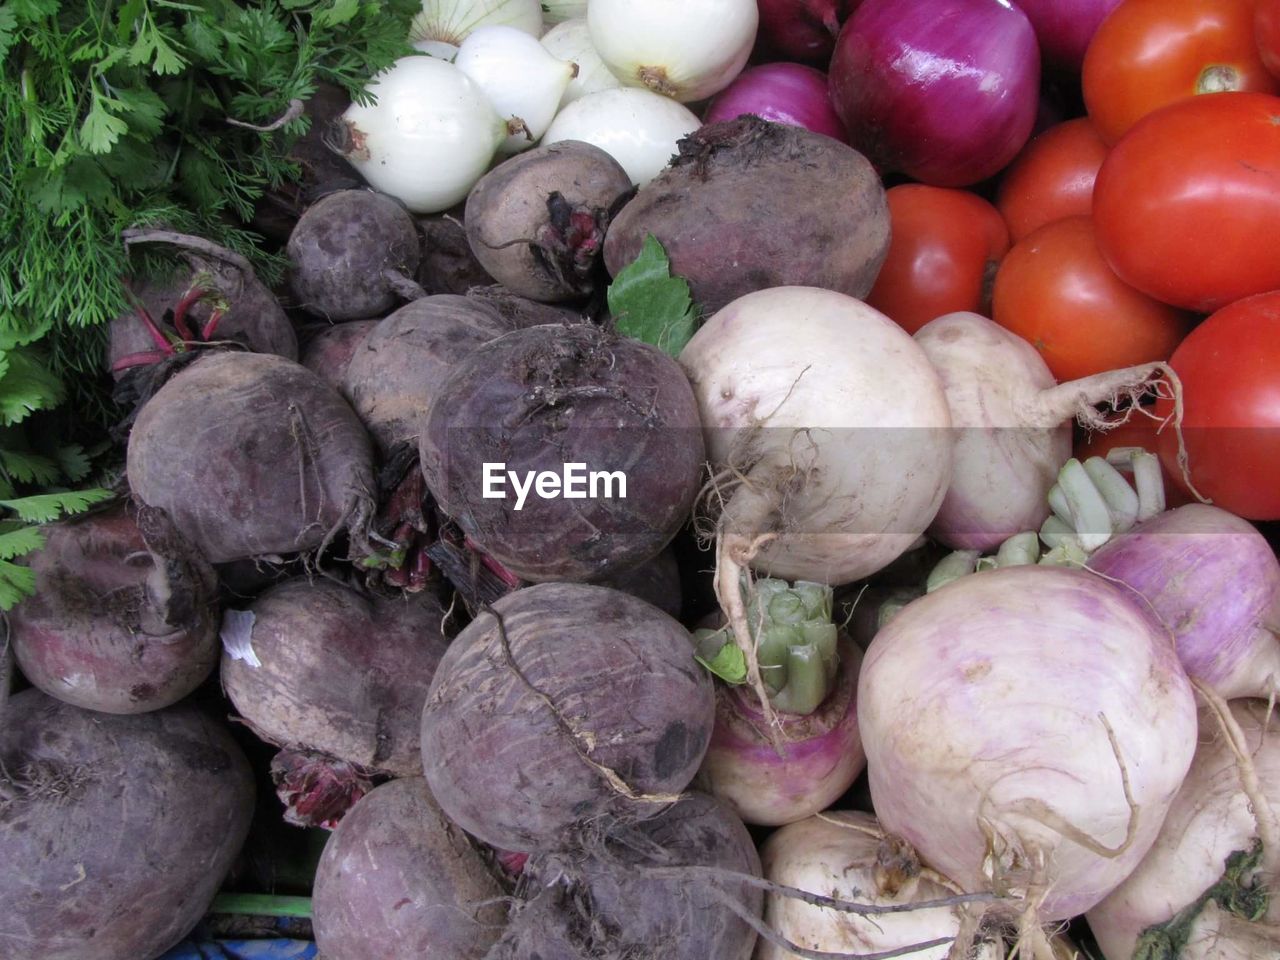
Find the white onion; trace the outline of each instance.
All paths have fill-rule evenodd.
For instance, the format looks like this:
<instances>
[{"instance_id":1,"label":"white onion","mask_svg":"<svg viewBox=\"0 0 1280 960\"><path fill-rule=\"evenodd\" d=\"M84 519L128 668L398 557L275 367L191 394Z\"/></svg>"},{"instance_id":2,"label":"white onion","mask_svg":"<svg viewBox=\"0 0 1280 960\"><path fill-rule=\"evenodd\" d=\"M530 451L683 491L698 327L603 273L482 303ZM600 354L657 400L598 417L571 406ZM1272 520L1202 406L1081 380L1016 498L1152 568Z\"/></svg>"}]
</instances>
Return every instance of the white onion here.
<instances>
[{"instance_id":1,"label":"white onion","mask_svg":"<svg viewBox=\"0 0 1280 960\"><path fill-rule=\"evenodd\" d=\"M575 18L585 18L588 6L588 0L544 0L541 4L543 11L544 23L551 25L556 25Z\"/></svg>"},{"instance_id":2,"label":"white onion","mask_svg":"<svg viewBox=\"0 0 1280 960\"><path fill-rule=\"evenodd\" d=\"M439 213L462 201L478 179L485 173L508 129L477 85L452 63L426 56L403 57L373 80L368 89L378 100L368 107L353 103L343 115L346 131L346 158L372 187L399 199L414 213Z\"/></svg>"},{"instance_id":3,"label":"white onion","mask_svg":"<svg viewBox=\"0 0 1280 960\"><path fill-rule=\"evenodd\" d=\"M758 23L757 0L592 0L586 14L593 44L606 64L626 85L641 86L686 103L704 99L726 87L742 70L754 44Z\"/></svg>"},{"instance_id":4,"label":"white onion","mask_svg":"<svg viewBox=\"0 0 1280 960\"><path fill-rule=\"evenodd\" d=\"M452 62L455 58L459 49L457 45L441 40L428 39L415 40L411 45L417 50L431 57Z\"/></svg>"},{"instance_id":5,"label":"white onion","mask_svg":"<svg viewBox=\"0 0 1280 960\"><path fill-rule=\"evenodd\" d=\"M541 3L537 0L422 0L422 9L411 22L409 41L439 40L458 45L475 29L483 25L503 25L516 28L536 38L541 35L543 27Z\"/></svg>"},{"instance_id":6,"label":"white onion","mask_svg":"<svg viewBox=\"0 0 1280 960\"><path fill-rule=\"evenodd\" d=\"M576 69L574 64L556 57L536 39L513 27L494 25L479 27L467 36L459 48L454 64L479 86L511 131L500 149L513 153L531 147L543 136L556 114L563 94Z\"/></svg>"},{"instance_id":7,"label":"white onion","mask_svg":"<svg viewBox=\"0 0 1280 960\"><path fill-rule=\"evenodd\" d=\"M616 159L635 184L642 186L654 178L668 163L677 150L677 141L701 126L698 117L679 103L646 90L621 87L583 96L566 107L556 116L543 138L544 144L567 140L581 140L600 147Z\"/></svg>"},{"instance_id":8,"label":"white onion","mask_svg":"<svg viewBox=\"0 0 1280 960\"><path fill-rule=\"evenodd\" d=\"M621 86L621 82L606 66L592 44L585 19L573 19L562 22L543 35L541 42L555 57L578 64L578 73L570 82L561 100L560 109L584 95Z\"/></svg>"}]
</instances>

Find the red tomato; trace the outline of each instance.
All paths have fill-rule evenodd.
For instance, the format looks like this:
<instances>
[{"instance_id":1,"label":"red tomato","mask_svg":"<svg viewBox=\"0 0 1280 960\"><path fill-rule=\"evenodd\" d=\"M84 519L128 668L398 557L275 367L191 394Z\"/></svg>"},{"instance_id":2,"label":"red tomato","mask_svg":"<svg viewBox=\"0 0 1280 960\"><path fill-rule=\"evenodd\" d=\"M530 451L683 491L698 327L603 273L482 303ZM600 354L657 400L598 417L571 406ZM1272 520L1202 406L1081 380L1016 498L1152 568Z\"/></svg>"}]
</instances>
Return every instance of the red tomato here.
<instances>
[{"instance_id":1,"label":"red tomato","mask_svg":"<svg viewBox=\"0 0 1280 960\"><path fill-rule=\"evenodd\" d=\"M1280 98L1258 93L1225 93L1191 98L1171 105L1144 119L1111 150L1096 179L1093 212L1100 249L1116 273L1131 285L1164 302L1206 313L1243 297L1280 288L1280 242L1275 241L1280 218Z\"/></svg>"},{"instance_id":2,"label":"red tomato","mask_svg":"<svg viewBox=\"0 0 1280 960\"><path fill-rule=\"evenodd\" d=\"M958 311L987 313L991 278L1010 244L1008 229L996 208L983 198L963 190L906 183L886 191L891 219L891 239L887 258L866 301L912 333L938 316Z\"/></svg>"},{"instance_id":3,"label":"red tomato","mask_svg":"<svg viewBox=\"0 0 1280 960\"><path fill-rule=\"evenodd\" d=\"M1088 118L1077 118L1057 125L1043 132L1028 144L1005 172L995 203L1008 224L1012 238L1016 242L1042 225L1064 217L1090 214L1094 181L1108 150Z\"/></svg>"},{"instance_id":4,"label":"red tomato","mask_svg":"<svg viewBox=\"0 0 1280 960\"><path fill-rule=\"evenodd\" d=\"M1184 410L1182 427L1191 479L1198 491L1223 508L1251 520L1280 520L1280 290L1237 301L1212 315L1187 336L1169 361L1182 383ZM1161 433L1160 453L1167 472L1179 478L1177 436L1171 429ZM1161 400L1156 411L1163 416L1172 413L1172 400Z\"/></svg>"},{"instance_id":5,"label":"red tomato","mask_svg":"<svg viewBox=\"0 0 1280 960\"><path fill-rule=\"evenodd\" d=\"M1280 0L1255 0L1255 37L1262 61L1274 77L1280 78Z\"/></svg>"},{"instance_id":6,"label":"red tomato","mask_svg":"<svg viewBox=\"0 0 1280 960\"><path fill-rule=\"evenodd\" d=\"M1084 102L1104 141L1115 143L1136 121L1160 107L1195 94L1231 91L1276 92L1276 81L1262 64L1254 37L1254 13L1252 0L1124 0L1101 24L1087 49L1082 71Z\"/></svg>"},{"instance_id":7,"label":"red tomato","mask_svg":"<svg viewBox=\"0 0 1280 960\"><path fill-rule=\"evenodd\" d=\"M1122 282L1108 266L1097 249L1092 222L1089 217L1072 217L1047 224L1018 243L1007 254L996 276L993 301L993 320L1027 340L1040 351L1054 377L1061 382L1131 365L1168 359L1187 329L1190 320L1182 313L1143 294Z\"/></svg>"},{"instance_id":8,"label":"red tomato","mask_svg":"<svg viewBox=\"0 0 1280 960\"><path fill-rule=\"evenodd\" d=\"M1162 426L1162 420L1146 413L1134 412L1125 422L1106 431L1077 431L1073 454L1080 462L1095 456L1105 457L1110 450L1125 447L1139 447L1155 454L1159 453L1161 433L1173 430L1169 425ZM1162 473L1164 480L1166 507L1172 507L1191 502L1193 498L1174 481L1162 464Z\"/></svg>"}]
</instances>

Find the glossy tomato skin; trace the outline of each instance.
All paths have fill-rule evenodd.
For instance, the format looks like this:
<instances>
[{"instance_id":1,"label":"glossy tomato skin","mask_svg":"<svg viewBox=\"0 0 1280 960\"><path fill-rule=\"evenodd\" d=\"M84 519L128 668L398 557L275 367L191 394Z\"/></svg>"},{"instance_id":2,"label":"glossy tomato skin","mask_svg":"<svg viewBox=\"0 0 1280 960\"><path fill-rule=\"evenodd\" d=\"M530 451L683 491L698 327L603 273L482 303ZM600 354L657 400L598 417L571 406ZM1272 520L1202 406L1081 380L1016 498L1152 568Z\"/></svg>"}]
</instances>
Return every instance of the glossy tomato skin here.
<instances>
[{"instance_id":1,"label":"glossy tomato skin","mask_svg":"<svg viewBox=\"0 0 1280 960\"><path fill-rule=\"evenodd\" d=\"M1254 93L1224 93L1195 97L1170 105L1145 118L1112 149L1099 172L1094 189L1094 217L1100 250L1117 274L1129 284L1166 303L1205 313L1252 294L1280 289L1280 244L1275 240L1280 219L1280 97Z\"/></svg>"},{"instance_id":2,"label":"glossy tomato skin","mask_svg":"<svg viewBox=\"0 0 1280 960\"><path fill-rule=\"evenodd\" d=\"M1027 145L1006 171L1001 180L995 203L1008 225L1012 239L1016 242L1044 224L1069 216L1090 215L1094 181L1108 150L1089 118L1076 118L1056 125L1040 134Z\"/></svg>"},{"instance_id":3,"label":"glossy tomato skin","mask_svg":"<svg viewBox=\"0 0 1280 960\"><path fill-rule=\"evenodd\" d=\"M1184 411L1182 427L1191 479L1198 491L1223 508L1253 521L1280 519L1280 290L1237 301L1215 313L1187 336L1169 362L1182 383ZM1161 433L1160 454L1167 473L1179 478L1177 434L1167 429ZM1173 413L1173 402L1166 399L1159 402L1156 411L1164 417Z\"/></svg>"},{"instance_id":4,"label":"glossy tomato skin","mask_svg":"<svg viewBox=\"0 0 1280 960\"><path fill-rule=\"evenodd\" d=\"M995 270L1011 244L1008 230L998 211L985 199L963 190L904 183L886 191L891 221L889 252L867 301L911 333L938 316L957 311L971 311L989 315L990 286Z\"/></svg>"},{"instance_id":5,"label":"glossy tomato skin","mask_svg":"<svg viewBox=\"0 0 1280 960\"><path fill-rule=\"evenodd\" d=\"M1056 379L1061 382L1142 363L1167 360L1189 328L1191 319L1182 312L1156 301L1123 283L1108 266L1097 248L1093 225L1089 217L1070 217L1047 224L1014 245L1005 258L996 276L993 299L993 320L1035 345Z\"/></svg>"},{"instance_id":6,"label":"glossy tomato skin","mask_svg":"<svg viewBox=\"0 0 1280 960\"><path fill-rule=\"evenodd\" d=\"M1276 92L1276 80L1262 64L1254 37L1254 12L1251 0L1125 0L1100 24L1083 59L1082 84L1086 109L1106 143L1115 143L1136 121L1164 105L1202 93L1233 91Z\"/></svg>"},{"instance_id":7,"label":"glossy tomato skin","mask_svg":"<svg viewBox=\"0 0 1280 960\"><path fill-rule=\"evenodd\" d=\"M1254 14L1255 38L1262 61L1273 77L1280 79L1280 0L1256 0Z\"/></svg>"}]
</instances>

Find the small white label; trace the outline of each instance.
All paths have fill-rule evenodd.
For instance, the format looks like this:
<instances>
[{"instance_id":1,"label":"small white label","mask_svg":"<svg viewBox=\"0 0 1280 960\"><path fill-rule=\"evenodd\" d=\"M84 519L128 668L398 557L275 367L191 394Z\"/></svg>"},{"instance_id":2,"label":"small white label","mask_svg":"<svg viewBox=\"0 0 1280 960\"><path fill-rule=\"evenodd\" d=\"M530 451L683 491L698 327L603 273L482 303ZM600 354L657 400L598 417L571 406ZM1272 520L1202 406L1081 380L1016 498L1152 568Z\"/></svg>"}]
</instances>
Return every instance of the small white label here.
<instances>
[{"instance_id":1,"label":"small white label","mask_svg":"<svg viewBox=\"0 0 1280 960\"><path fill-rule=\"evenodd\" d=\"M233 660L242 660L252 667L262 667L261 662L254 651L251 642L256 615L251 611L229 609L224 611L220 629L220 636L224 649Z\"/></svg>"},{"instance_id":2,"label":"small white label","mask_svg":"<svg viewBox=\"0 0 1280 960\"><path fill-rule=\"evenodd\" d=\"M488 462L483 464L482 481L482 494L484 499L508 499L508 485L515 496L514 511L522 510L531 491L540 499L626 499L627 478L623 471L588 471L585 463L565 463L560 471L526 471L523 475L506 469L506 462Z\"/></svg>"}]
</instances>

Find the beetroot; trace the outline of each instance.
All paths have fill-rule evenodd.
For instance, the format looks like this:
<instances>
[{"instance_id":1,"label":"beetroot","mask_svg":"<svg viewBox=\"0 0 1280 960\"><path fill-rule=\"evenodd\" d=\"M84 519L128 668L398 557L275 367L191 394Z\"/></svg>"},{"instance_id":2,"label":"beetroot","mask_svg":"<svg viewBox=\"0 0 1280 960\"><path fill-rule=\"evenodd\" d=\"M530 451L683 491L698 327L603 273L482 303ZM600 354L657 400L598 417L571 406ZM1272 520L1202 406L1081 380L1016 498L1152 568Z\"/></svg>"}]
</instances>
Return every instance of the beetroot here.
<instances>
[{"instance_id":1,"label":"beetroot","mask_svg":"<svg viewBox=\"0 0 1280 960\"><path fill-rule=\"evenodd\" d=\"M714 697L709 675L695 662L692 638L678 622L645 602L609 588L575 584L540 584L504 596L459 634L441 661L422 716L423 767L432 792L450 818L483 841L514 852L572 846L584 827L600 828L657 815L690 783L706 750L714 719Z\"/></svg>"},{"instance_id":2,"label":"beetroot","mask_svg":"<svg viewBox=\"0 0 1280 960\"><path fill-rule=\"evenodd\" d=\"M490 285L495 282L476 259L467 240L466 230L461 220L462 210L461 205L446 214L415 217L415 221L424 239L422 260L416 278L426 291L431 294L448 293L463 295L472 287Z\"/></svg>"},{"instance_id":3,"label":"beetroot","mask_svg":"<svg viewBox=\"0 0 1280 960\"><path fill-rule=\"evenodd\" d=\"M436 601L423 593L409 600L365 595L329 580L310 581L299 578L272 588L251 604L252 625L236 629L228 624L233 647L223 656L222 677L226 693L249 726L263 739L281 746L317 751L366 768L406 776L420 773L419 724L427 690L446 645L440 631L444 613Z\"/></svg>"},{"instance_id":4,"label":"beetroot","mask_svg":"<svg viewBox=\"0 0 1280 960\"><path fill-rule=\"evenodd\" d=\"M479 547L517 576L528 581L604 579L651 558L668 543L691 513L705 456L699 416L690 385L677 364L655 347L584 324L519 329L487 344L457 363L436 395L419 442L423 474L439 505ZM579 464L576 486L566 477L563 489L584 495L569 499L543 487L516 492L537 474L564 474L572 463ZM485 476L497 472L501 486L492 486Z\"/></svg>"},{"instance_id":5,"label":"beetroot","mask_svg":"<svg viewBox=\"0 0 1280 960\"><path fill-rule=\"evenodd\" d=\"M379 321L375 319L366 319L325 326L314 333L302 348L300 359L302 365L316 374L326 383L342 391L345 385L346 373L352 358Z\"/></svg>"},{"instance_id":6,"label":"beetroot","mask_svg":"<svg viewBox=\"0 0 1280 960\"><path fill-rule=\"evenodd\" d=\"M613 157L597 146L579 141L563 141L534 148L504 161L480 179L467 197L465 212L466 234L473 254L489 274L516 294L540 301L555 302L582 298L592 292L598 280L600 254L612 206L633 187L629 175Z\"/></svg>"},{"instance_id":7,"label":"beetroot","mask_svg":"<svg viewBox=\"0 0 1280 960\"><path fill-rule=\"evenodd\" d=\"M218 660L216 578L210 565L177 533L162 511L145 507L135 511L123 505L47 527L46 545L29 559L38 592L9 612L10 638L24 676L46 693L79 707L111 713L138 713L169 706L191 692L210 674Z\"/></svg>"},{"instance_id":8,"label":"beetroot","mask_svg":"<svg viewBox=\"0 0 1280 960\"><path fill-rule=\"evenodd\" d=\"M247 835L254 802L253 779L247 760L224 728L190 706L181 705L134 716L115 716L78 709L32 689L10 698L0 732L0 883L0 955L9 960L154 960L185 936L205 913Z\"/></svg>"},{"instance_id":9,"label":"beetroot","mask_svg":"<svg viewBox=\"0 0 1280 960\"><path fill-rule=\"evenodd\" d=\"M201 357L175 375L144 404L131 431L126 452L129 487L141 502L167 510L177 528L212 562L219 563L261 555L299 552L319 547L345 521L367 506L373 485L371 444L362 424L339 393L301 365L279 357L249 353L219 352Z\"/></svg>"},{"instance_id":10,"label":"beetroot","mask_svg":"<svg viewBox=\"0 0 1280 960\"><path fill-rule=\"evenodd\" d=\"M291 323L269 289L257 279L248 261L234 252L200 239L179 234L155 233L156 238L179 244L189 268L167 279L139 282L133 289L135 309L114 319L109 327L108 366L117 379L131 367L158 362L174 350L165 339L165 334L190 342L234 340L253 351L297 359L298 343Z\"/></svg>"},{"instance_id":11,"label":"beetroot","mask_svg":"<svg viewBox=\"0 0 1280 960\"><path fill-rule=\"evenodd\" d=\"M504 892L466 836L445 818L420 776L384 783L358 802L329 839L317 870L313 892L313 922L318 949L330 960L481 960L500 932L505 911L498 902Z\"/></svg>"},{"instance_id":12,"label":"beetroot","mask_svg":"<svg viewBox=\"0 0 1280 960\"><path fill-rule=\"evenodd\" d=\"M610 225L604 248L605 264L613 276L638 256L647 235L655 235L669 255L672 273L688 280L694 300L709 314L749 292L780 286L815 286L861 298L870 291L888 251L889 217L884 188L871 163L853 148L821 134L748 116L701 127L679 142L679 156L622 208Z\"/></svg>"},{"instance_id":13,"label":"beetroot","mask_svg":"<svg viewBox=\"0 0 1280 960\"><path fill-rule=\"evenodd\" d=\"M757 938L755 930L724 902L731 898L744 913L759 917L762 907L761 891L729 876L682 875L682 868L713 868L757 878L762 870L756 848L744 825L727 807L705 794L690 793L658 817L628 827L595 843L588 856L532 856L525 870L534 899L518 908L503 939L486 960L537 960L541 958L588 957L603 960L628 960L633 957L661 957L665 960L749 960Z\"/></svg>"},{"instance_id":14,"label":"beetroot","mask_svg":"<svg viewBox=\"0 0 1280 960\"><path fill-rule=\"evenodd\" d=\"M289 238L287 252L291 264L290 285L302 309L334 322L377 317L391 308L399 298L410 299L426 295L412 278L420 263L420 241L413 218L395 199L370 190L335 191L317 201L300 217Z\"/></svg>"},{"instance_id":15,"label":"beetroot","mask_svg":"<svg viewBox=\"0 0 1280 960\"><path fill-rule=\"evenodd\" d=\"M483 344L509 331L510 327L496 316L496 312L467 298L454 295L436 295L411 302L381 321L355 351L346 371L344 392L384 454L401 441L416 442L422 423L452 366Z\"/></svg>"}]
</instances>

